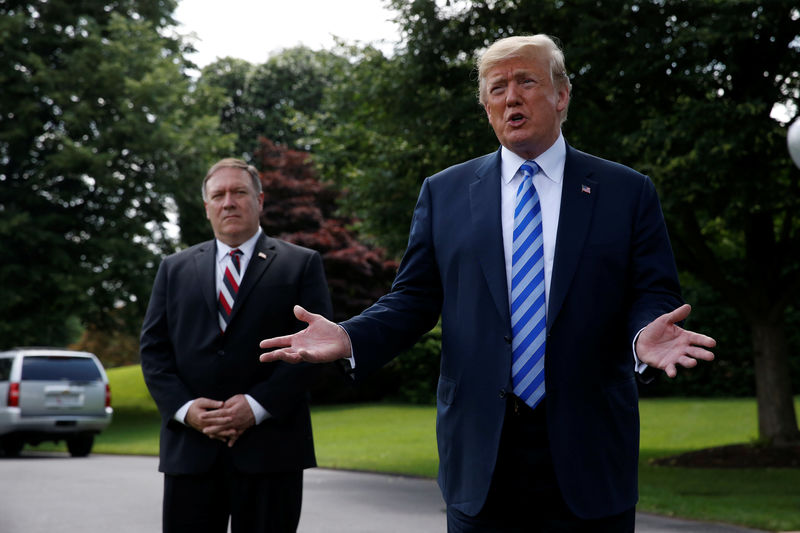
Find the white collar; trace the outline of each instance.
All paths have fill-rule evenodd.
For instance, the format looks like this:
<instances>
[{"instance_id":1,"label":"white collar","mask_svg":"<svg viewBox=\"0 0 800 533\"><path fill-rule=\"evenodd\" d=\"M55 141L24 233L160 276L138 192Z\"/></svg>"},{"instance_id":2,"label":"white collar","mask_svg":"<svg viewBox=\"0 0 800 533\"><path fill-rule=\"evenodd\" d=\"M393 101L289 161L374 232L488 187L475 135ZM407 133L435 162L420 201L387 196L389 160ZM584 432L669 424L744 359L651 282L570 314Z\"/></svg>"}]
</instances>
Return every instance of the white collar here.
<instances>
[{"instance_id":1,"label":"white collar","mask_svg":"<svg viewBox=\"0 0 800 533\"><path fill-rule=\"evenodd\" d=\"M557 184L562 182L566 155L566 142L561 132L554 144L547 150L534 159L544 176ZM513 179L520 167L526 160L502 145L501 150L501 177L507 185Z\"/></svg>"},{"instance_id":2,"label":"white collar","mask_svg":"<svg viewBox=\"0 0 800 533\"><path fill-rule=\"evenodd\" d=\"M260 225L255 234L249 239L240 245L235 247L242 251L245 257L252 257L256 243L262 232ZM216 238L217 261L220 262L228 255L233 248Z\"/></svg>"}]
</instances>

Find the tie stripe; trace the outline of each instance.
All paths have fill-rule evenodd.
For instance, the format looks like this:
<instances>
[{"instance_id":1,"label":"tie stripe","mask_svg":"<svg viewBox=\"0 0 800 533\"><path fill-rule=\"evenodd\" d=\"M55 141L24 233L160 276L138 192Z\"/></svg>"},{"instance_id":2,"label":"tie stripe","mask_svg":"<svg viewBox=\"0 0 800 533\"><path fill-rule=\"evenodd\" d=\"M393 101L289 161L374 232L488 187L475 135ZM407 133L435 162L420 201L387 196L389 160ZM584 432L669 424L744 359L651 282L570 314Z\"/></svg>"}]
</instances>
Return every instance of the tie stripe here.
<instances>
[{"instance_id":1,"label":"tie stripe","mask_svg":"<svg viewBox=\"0 0 800 533\"><path fill-rule=\"evenodd\" d=\"M244 253L238 249L233 249L228 255L223 276L218 299L218 307L219 325L222 332L224 332L229 322L235 300L238 293L240 280L240 269L241 271L240 257Z\"/></svg>"},{"instance_id":2,"label":"tie stripe","mask_svg":"<svg viewBox=\"0 0 800 533\"><path fill-rule=\"evenodd\" d=\"M546 328L546 312L541 205L531 177L540 169L535 162L529 161L519 167L523 174L523 179L517 192L517 203L515 210L512 255L511 323L512 327L512 380L514 394L534 408L544 395L544 363Z\"/></svg>"}]
</instances>

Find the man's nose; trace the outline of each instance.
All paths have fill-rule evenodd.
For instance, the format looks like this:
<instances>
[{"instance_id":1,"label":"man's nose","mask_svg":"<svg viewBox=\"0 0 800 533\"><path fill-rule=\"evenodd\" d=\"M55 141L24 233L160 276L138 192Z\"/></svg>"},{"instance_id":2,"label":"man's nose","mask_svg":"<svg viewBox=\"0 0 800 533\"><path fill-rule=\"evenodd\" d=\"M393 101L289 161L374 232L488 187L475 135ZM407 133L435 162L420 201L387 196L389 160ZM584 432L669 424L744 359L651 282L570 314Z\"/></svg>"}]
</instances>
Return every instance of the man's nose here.
<instances>
[{"instance_id":1,"label":"man's nose","mask_svg":"<svg viewBox=\"0 0 800 533\"><path fill-rule=\"evenodd\" d=\"M506 105L511 106L516 105L520 103L518 88L516 83L512 82L507 85L506 91Z\"/></svg>"}]
</instances>

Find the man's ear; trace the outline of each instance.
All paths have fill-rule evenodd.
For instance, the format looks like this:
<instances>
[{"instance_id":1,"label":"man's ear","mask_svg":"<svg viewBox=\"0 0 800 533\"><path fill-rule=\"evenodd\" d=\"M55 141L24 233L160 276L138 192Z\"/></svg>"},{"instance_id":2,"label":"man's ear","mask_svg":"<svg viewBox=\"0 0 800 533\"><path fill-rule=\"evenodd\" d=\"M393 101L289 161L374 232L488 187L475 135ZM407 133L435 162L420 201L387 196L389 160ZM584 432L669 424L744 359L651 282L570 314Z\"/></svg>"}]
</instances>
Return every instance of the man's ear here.
<instances>
[{"instance_id":1,"label":"man's ear","mask_svg":"<svg viewBox=\"0 0 800 533\"><path fill-rule=\"evenodd\" d=\"M564 84L557 89L558 100L557 103L556 108L559 113L563 112L568 106L570 99L570 92L568 87Z\"/></svg>"}]
</instances>

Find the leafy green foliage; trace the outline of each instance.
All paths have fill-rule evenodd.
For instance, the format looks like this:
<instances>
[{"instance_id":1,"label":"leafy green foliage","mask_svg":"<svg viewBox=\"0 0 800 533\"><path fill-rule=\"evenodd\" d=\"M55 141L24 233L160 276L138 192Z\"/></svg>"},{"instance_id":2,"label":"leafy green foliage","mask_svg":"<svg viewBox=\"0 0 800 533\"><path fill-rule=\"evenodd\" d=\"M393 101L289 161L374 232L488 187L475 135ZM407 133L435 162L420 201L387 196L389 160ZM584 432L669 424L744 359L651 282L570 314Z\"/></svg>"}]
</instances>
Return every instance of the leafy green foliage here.
<instances>
[{"instance_id":1,"label":"leafy green foliage","mask_svg":"<svg viewBox=\"0 0 800 533\"><path fill-rule=\"evenodd\" d=\"M173 249L175 244L166 232L167 208L181 205L181 191L189 179L197 181L198 168L228 143L216 133L217 119L204 113L191 89L181 41L161 34L172 21L173 1L77 3L64 0L32 1L0 4L0 30L4 44L0 57L0 163L0 334L3 344L63 344L73 339L63 328L71 315L85 324L104 325L111 309L129 331L138 328L159 255Z\"/></svg>"},{"instance_id":2,"label":"leafy green foliage","mask_svg":"<svg viewBox=\"0 0 800 533\"><path fill-rule=\"evenodd\" d=\"M474 98L474 90L468 82L471 66L468 61L460 61L453 65L441 65L445 71L431 76L431 68L411 53L400 53L388 58L375 48L342 47L339 52L350 59L347 66L337 73L309 134L315 161L326 179L332 180L345 190L339 205L359 220L357 227L367 238L374 239L397 258L405 249L410 218L420 185L425 177L455 163L496 149L497 145L484 118L484 113Z\"/></svg>"},{"instance_id":3,"label":"leafy green foliage","mask_svg":"<svg viewBox=\"0 0 800 533\"><path fill-rule=\"evenodd\" d=\"M293 149L309 150L302 140L307 134L308 123L303 116L315 113L320 107L323 94L331 82L331 74L344 66L345 59L327 51L314 51L302 45L286 49L272 56L264 64L254 65L240 59L223 58L205 67L198 82L201 87L212 87L224 90L229 100L220 109L221 130L238 135L235 151L248 161L253 161L253 153L258 147L258 137L263 136L280 145Z\"/></svg>"}]
</instances>

